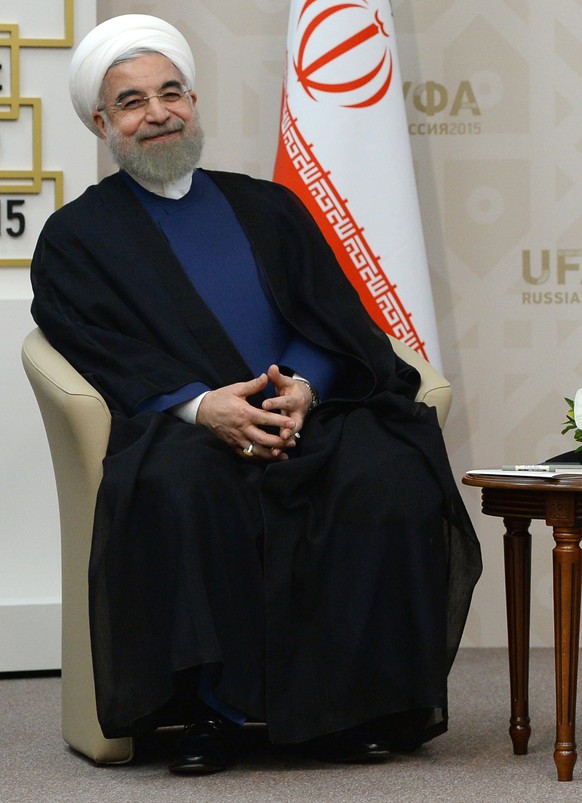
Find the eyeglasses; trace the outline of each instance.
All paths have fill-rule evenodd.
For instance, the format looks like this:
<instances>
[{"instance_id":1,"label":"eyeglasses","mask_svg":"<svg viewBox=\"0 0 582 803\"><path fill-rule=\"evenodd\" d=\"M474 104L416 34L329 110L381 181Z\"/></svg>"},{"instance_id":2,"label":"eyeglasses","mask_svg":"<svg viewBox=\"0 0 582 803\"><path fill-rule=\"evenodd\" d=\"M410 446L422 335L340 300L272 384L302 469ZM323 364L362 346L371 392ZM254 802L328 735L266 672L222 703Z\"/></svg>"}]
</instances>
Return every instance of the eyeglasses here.
<instances>
[{"instance_id":1,"label":"eyeglasses","mask_svg":"<svg viewBox=\"0 0 582 803\"><path fill-rule=\"evenodd\" d=\"M156 98L166 107L171 106L184 98L189 91L188 87L182 86L179 88L169 88L148 96L132 94L118 98L114 103L107 106L103 106L99 111L107 108L112 108L122 112L129 112L141 110L147 107L151 98Z\"/></svg>"}]
</instances>

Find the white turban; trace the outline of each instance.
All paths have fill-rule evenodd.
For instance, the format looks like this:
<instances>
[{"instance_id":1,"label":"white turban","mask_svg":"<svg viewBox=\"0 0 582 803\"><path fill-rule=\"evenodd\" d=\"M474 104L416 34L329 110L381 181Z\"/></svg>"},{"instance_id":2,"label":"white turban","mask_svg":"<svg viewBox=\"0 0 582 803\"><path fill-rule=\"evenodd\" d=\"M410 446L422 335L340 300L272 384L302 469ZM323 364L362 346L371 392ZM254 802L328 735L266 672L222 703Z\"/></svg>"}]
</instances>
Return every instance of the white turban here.
<instances>
[{"instance_id":1,"label":"white turban","mask_svg":"<svg viewBox=\"0 0 582 803\"><path fill-rule=\"evenodd\" d=\"M99 131L93 120L92 115L98 105L98 99L104 77L111 64L129 51L136 48L151 50L163 54L177 67L187 80L190 90L194 86L195 66L191 49L183 35L166 21L150 15L128 14L109 19L97 26L81 41L72 58L69 75L69 86L71 99L76 112L84 124L95 134L99 136Z\"/></svg>"}]
</instances>

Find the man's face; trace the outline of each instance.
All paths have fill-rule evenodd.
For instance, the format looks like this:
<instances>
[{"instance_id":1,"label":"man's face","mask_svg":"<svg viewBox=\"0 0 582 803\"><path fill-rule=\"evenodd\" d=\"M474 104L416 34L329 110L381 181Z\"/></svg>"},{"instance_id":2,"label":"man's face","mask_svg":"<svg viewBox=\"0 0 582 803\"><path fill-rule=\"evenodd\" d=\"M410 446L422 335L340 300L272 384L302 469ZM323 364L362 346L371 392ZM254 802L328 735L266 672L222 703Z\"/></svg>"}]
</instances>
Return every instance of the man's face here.
<instances>
[{"instance_id":1,"label":"man's face","mask_svg":"<svg viewBox=\"0 0 582 803\"><path fill-rule=\"evenodd\" d=\"M148 103L140 108L124 110L115 106L116 101L138 96L147 97L163 92L182 92L183 80L177 68L164 55L154 53L143 55L120 64L110 69L105 76L102 92L103 110L94 112L93 117L116 162L136 178L159 182L173 181L196 168L202 150L203 136L195 106L196 94L189 90L175 102L166 104L157 97L151 97Z\"/></svg>"}]
</instances>

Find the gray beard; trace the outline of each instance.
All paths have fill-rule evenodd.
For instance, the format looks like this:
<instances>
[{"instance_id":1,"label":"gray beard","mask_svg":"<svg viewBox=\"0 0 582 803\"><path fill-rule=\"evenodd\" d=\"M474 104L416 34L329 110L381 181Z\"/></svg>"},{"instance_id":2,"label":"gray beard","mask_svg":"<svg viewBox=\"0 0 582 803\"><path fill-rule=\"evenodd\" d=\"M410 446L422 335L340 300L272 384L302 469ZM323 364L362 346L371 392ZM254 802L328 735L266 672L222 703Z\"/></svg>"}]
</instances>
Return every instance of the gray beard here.
<instances>
[{"instance_id":1,"label":"gray beard","mask_svg":"<svg viewBox=\"0 0 582 803\"><path fill-rule=\"evenodd\" d=\"M204 144L204 134L200 124L198 109L194 108L192 121L188 124L179 119L151 130L152 134L161 134L183 129L188 126L184 136L176 142L153 144L145 148L139 143L143 136L137 138L130 143L124 140L112 126L108 119L104 117L107 136L107 144L113 159L119 166L137 180L152 183L161 184L173 182L194 171L199 164Z\"/></svg>"}]
</instances>

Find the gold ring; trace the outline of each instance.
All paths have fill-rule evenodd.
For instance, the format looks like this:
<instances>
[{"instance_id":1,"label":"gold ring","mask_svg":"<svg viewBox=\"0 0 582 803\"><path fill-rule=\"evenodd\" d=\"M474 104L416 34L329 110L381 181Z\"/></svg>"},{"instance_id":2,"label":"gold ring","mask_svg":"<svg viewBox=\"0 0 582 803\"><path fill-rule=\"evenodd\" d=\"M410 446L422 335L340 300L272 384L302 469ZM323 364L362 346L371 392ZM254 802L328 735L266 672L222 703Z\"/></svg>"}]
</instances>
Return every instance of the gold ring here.
<instances>
[{"instance_id":1,"label":"gold ring","mask_svg":"<svg viewBox=\"0 0 582 803\"><path fill-rule=\"evenodd\" d=\"M254 451L253 453L254 445L255 445L252 441L246 448L242 450L243 455L248 458L250 458L254 457Z\"/></svg>"}]
</instances>

